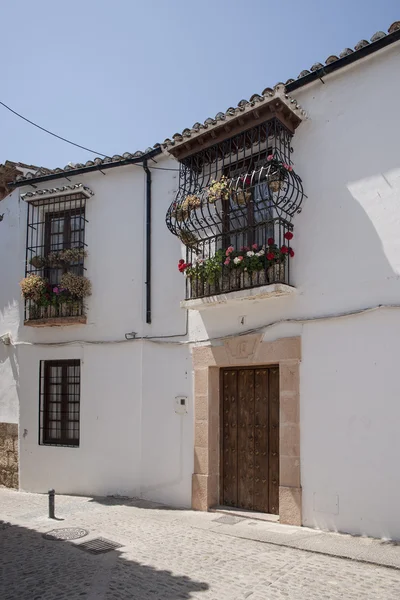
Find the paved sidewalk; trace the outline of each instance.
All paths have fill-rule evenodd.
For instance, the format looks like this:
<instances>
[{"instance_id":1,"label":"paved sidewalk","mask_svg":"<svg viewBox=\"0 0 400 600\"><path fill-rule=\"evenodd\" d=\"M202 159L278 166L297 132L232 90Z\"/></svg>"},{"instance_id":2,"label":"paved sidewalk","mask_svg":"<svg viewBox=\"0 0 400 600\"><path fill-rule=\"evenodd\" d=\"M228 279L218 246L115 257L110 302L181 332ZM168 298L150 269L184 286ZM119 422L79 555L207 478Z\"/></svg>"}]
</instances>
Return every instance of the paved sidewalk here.
<instances>
[{"instance_id":1,"label":"paved sidewalk","mask_svg":"<svg viewBox=\"0 0 400 600\"><path fill-rule=\"evenodd\" d=\"M271 600L287 598L293 600L350 599L398 600L400 596L400 546L379 541L327 533L213 513L197 513L186 510L174 510L155 503L118 499L97 499L60 496L56 497L56 521L47 519L47 496L0 490L0 600L73 600L85 598L89 600L176 600L182 598L204 600ZM99 537L121 545L115 550L105 554L93 555L76 546ZM67 541L55 541L43 538L43 533L66 528L84 529L89 533L79 539Z\"/></svg>"}]
</instances>

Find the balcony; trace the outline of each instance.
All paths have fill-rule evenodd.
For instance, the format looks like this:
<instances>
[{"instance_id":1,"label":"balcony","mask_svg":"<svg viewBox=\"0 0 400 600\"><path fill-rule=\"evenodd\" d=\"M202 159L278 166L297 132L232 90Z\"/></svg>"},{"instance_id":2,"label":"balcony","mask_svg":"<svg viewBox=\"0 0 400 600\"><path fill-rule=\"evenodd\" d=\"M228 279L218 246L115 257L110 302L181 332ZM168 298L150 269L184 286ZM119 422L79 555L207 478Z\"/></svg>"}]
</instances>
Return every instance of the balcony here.
<instances>
[{"instance_id":1,"label":"balcony","mask_svg":"<svg viewBox=\"0 0 400 600\"><path fill-rule=\"evenodd\" d=\"M296 292L291 283L291 261L294 255L292 244L293 232L292 217L300 211L304 196L301 178L295 173L291 158L291 133L278 119L274 118L204 149L180 158L180 182L178 192L166 215L167 227L186 247L186 258L179 261L178 268L186 279L186 294L182 306L199 310L206 307L229 302L282 296Z\"/></svg>"},{"instance_id":2,"label":"balcony","mask_svg":"<svg viewBox=\"0 0 400 600\"><path fill-rule=\"evenodd\" d=\"M291 224L279 218L254 227L242 229L228 235L218 235L187 247L186 261L180 260L177 266L186 278L186 298L180 305L185 308L199 310L211 306L244 300L268 298L291 294L295 292L295 288L290 285L291 258L295 255L291 243L293 236Z\"/></svg>"}]
</instances>

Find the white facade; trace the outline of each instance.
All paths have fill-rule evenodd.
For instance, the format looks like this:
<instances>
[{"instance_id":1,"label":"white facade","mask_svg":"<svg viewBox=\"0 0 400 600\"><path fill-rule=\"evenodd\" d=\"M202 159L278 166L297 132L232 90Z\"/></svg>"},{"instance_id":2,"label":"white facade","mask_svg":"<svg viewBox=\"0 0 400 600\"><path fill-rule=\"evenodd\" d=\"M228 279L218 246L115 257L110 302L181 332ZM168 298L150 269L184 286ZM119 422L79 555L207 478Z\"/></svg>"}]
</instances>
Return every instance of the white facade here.
<instances>
[{"instance_id":1,"label":"white facade","mask_svg":"<svg viewBox=\"0 0 400 600\"><path fill-rule=\"evenodd\" d=\"M261 328L266 341L301 335L300 404L302 510L304 525L379 537L400 538L400 480L397 475L400 438L397 431L400 418L400 380L396 361L400 326L400 161L398 147L400 120L396 117L400 86L400 46L398 42L331 75L297 90L295 95L310 117L297 130L293 140L295 169L302 177L307 196L301 213L294 220L292 276L297 293L284 297L230 303L189 312L189 341L194 342ZM14 346L0 346L0 420L17 419L19 397L20 429L20 484L22 490L44 492L52 486L60 493L137 496L186 506L190 506L193 447L192 365L189 346L134 341L119 343L127 332L135 331L139 335L170 335L185 332L186 314L178 305L184 297L184 280L175 267L181 253L178 241L165 228L164 215L177 189L177 174L169 171L153 171L153 323L144 325L145 178L142 169L132 166L76 177L96 193L87 203L87 273L93 284L86 326L37 330L24 327L17 281L24 276L24 203L18 201L18 190L1 203L5 218L0 225L0 255L9 257L8 269L2 268L0 296L0 335L10 331ZM38 361L52 358L80 358L82 362L81 417L80 448L47 447L38 445ZM188 396L188 415L177 415L174 409L175 396ZM78 340L106 344L74 344L66 346L40 346L34 344ZM177 166L166 159L164 165Z\"/></svg>"},{"instance_id":2,"label":"white facade","mask_svg":"<svg viewBox=\"0 0 400 600\"><path fill-rule=\"evenodd\" d=\"M400 503L400 480L397 475L400 444L397 428L400 416L400 381L397 362L400 315L400 163L398 148L400 121L395 117L400 81L393 76L400 67L400 48L398 44L325 78L325 85L318 81L296 91L296 97L310 118L300 126L293 139L295 169L302 177L307 197L301 214L295 217L292 271L297 294L268 300L247 301L204 309L194 314L190 321L191 338L215 337L266 326L264 339L273 340L283 337L302 336L302 360L300 370L301 477L304 525L373 536L400 538L398 507ZM339 319L311 320L380 306L397 306ZM238 325L241 316L245 316L245 326ZM297 324L293 319L305 319Z\"/></svg>"},{"instance_id":3,"label":"white facade","mask_svg":"<svg viewBox=\"0 0 400 600\"><path fill-rule=\"evenodd\" d=\"M20 424L20 486L22 490L44 492L53 487L60 493L137 496L189 507L193 456L183 448L193 446L192 409L189 402L188 415L175 414L175 396L191 396L190 353L188 347L137 341L125 342L125 333L136 331L137 337L185 333L186 315L178 306L184 291L184 282L175 267L180 250L179 242L165 231L165 213L175 192L176 172L152 171L153 211L152 324L145 324L145 175L142 167L132 166L107 170L107 176L97 172L78 179L95 192L86 204L87 275L92 283L92 294L88 299L88 324L67 327L35 328L23 326L23 309L18 282L24 277L25 259L26 203L19 200L18 189L1 203L4 217L0 239L2 256L10 257L10 262L2 268L0 335L10 332L13 344L9 346L0 345L1 357L0 422L17 421L19 397ZM38 445L39 362L52 359L81 359L81 408L79 449ZM41 345L75 340L83 342L62 346ZM160 160L163 165L175 167L175 163ZM61 179L60 186L70 183Z\"/></svg>"}]
</instances>

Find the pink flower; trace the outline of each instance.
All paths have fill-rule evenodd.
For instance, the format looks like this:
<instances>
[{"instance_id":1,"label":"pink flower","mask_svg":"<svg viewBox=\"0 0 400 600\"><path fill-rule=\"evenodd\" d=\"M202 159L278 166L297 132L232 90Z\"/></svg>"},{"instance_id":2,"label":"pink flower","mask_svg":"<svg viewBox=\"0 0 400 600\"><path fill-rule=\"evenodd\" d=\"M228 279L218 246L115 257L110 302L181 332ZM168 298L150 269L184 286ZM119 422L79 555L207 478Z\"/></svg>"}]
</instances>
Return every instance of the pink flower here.
<instances>
[{"instance_id":1,"label":"pink flower","mask_svg":"<svg viewBox=\"0 0 400 600\"><path fill-rule=\"evenodd\" d=\"M238 258L241 262L244 258L243 256L238 256Z\"/></svg>"},{"instance_id":2,"label":"pink flower","mask_svg":"<svg viewBox=\"0 0 400 600\"><path fill-rule=\"evenodd\" d=\"M53 289L53 292L57 295L58 295L60 291L58 287L56 285Z\"/></svg>"},{"instance_id":3,"label":"pink flower","mask_svg":"<svg viewBox=\"0 0 400 600\"><path fill-rule=\"evenodd\" d=\"M287 171L289 167L290 166L286 163L282 163L283 166Z\"/></svg>"},{"instance_id":4,"label":"pink flower","mask_svg":"<svg viewBox=\"0 0 400 600\"><path fill-rule=\"evenodd\" d=\"M234 247L233 246L229 246L226 251L226 256L228 256L234 251Z\"/></svg>"},{"instance_id":5,"label":"pink flower","mask_svg":"<svg viewBox=\"0 0 400 600\"><path fill-rule=\"evenodd\" d=\"M231 260L228 256L224 262L224 265L229 265Z\"/></svg>"},{"instance_id":6,"label":"pink flower","mask_svg":"<svg viewBox=\"0 0 400 600\"><path fill-rule=\"evenodd\" d=\"M253 244L252 247L255 251L256 250L258 249L258 244Z\"/></svg>"},{"instance_id":7,"label":"pink flower","mask_svg":"<svg viewBox=\"0 0 400 600\"><path fill-rule=\"evenodd\" d=\"M274 157L272 154L267 156L267 161L271 161L275 158Z\"/></svg>"},{"instance_id":8,"label":"pink flower","mask_svg":"<svg viewBox=\"0 0 400 600\"><path fill-rule=\"evenodd\" d=\"M293 171L293 167L289 165L288 166L287 170L290 172Z\"/></svg>"}]
</instances>

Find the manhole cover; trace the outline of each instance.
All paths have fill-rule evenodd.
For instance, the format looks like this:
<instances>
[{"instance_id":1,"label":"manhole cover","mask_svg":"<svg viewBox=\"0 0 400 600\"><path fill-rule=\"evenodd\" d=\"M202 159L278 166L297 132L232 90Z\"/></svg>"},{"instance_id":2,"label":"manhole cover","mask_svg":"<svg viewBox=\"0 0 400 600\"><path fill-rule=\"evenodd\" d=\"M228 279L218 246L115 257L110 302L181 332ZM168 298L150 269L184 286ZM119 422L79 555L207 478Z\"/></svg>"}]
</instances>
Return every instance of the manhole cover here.
<instances>
[{"instance_id":1,"label":"manhole cover","mask_svg":"<svg viewBox=\"0 0 400 600\"><path fill-rule=\"evenodd\" d=\"M88 535L88 531L82 528L62 528L58 529L55 529L43 535L44 538L50 540L62 541L63 540L65 541L78 539Z\"/></svg>"},{"instance_id":2,"label":"manhole cover","mask_svg":"<svg viewBox=\"0 0 400 600\"><path fill-rule=\"evenodd\" d=\"M116 549L122 547L122 545L118 543L102 538L96 538L76 545L76 547L80 548L83 550L93 554L100 554L108 552Z\"/></svg>"},{"instance_id":3,"label":"manhole cover","mask_svg":"<svg viewBox=\"0 0 400 600\"><path fill-rule=\"evenodd\" d=\"M233 525L245 520L245 519L239 517L226 515L212 520L219 523L220 523Z\"/></svg>"}]
</instances>

